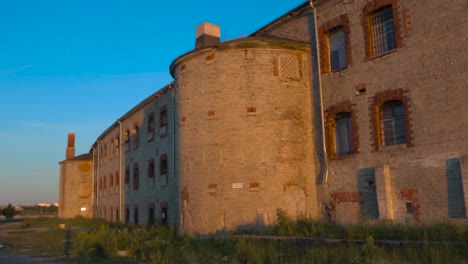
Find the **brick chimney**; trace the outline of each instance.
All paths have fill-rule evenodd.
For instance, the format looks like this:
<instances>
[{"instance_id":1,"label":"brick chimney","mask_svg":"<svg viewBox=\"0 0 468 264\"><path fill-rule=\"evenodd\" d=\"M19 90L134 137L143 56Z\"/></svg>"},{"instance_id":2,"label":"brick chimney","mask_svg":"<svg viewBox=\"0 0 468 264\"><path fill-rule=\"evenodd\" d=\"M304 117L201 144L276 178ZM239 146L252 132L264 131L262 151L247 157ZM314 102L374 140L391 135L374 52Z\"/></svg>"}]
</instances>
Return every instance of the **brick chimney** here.
<instances>
[{"instance_id":1,"label":"brick chimney","mask_svg":"<svg viewBox=\"0 0 468 264\"><path fill-rule=\"evenodd\" d=\"M66 160L71 159L75 157L75 134L73 133L68 133L68 142L66 152Z\"/></svg>"},{"instance_id":2,"label":"brick chimney","mask_svg":"<svg viewBox=\"0 0 468 264\"><path fill-rule=\"evenodd\" d=\"M206 22L202 23L196 27L196 44L195 49L200 48L202 47L215 45L220 43L220 27L217 25Z\"/></svg>"}]
</instances>

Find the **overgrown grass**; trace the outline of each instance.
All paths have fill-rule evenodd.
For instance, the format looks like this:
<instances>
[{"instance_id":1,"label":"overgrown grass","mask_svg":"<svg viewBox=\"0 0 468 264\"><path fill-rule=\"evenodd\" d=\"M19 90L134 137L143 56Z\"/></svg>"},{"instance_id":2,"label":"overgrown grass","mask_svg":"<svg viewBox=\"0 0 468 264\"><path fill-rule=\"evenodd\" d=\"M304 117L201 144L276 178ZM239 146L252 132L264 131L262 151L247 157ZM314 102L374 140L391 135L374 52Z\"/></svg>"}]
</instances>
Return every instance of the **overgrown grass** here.
<instances>
[{"instance_id":1,"label":"overgrown grass","mask_svg":"<svg viewBox=\"0 0 468 264\"><path fill-rule=\"evenodd\" d=\"M468 263L468 227L464 225L453 225L446 223L412 226L389 224L342 226L302 219L293 222L282 210L278 210L278 224L273 229L273 234L285 236L303 236L363 239L364 243L345 243L332 245L300 243L289 240L270 240L231 236L220 238L210 236L204 239L195 239L186 235L179 236L173 227L161 226L131 226L111 224L102 221L79 218L66 220L50 219L31 219L22 224L22 228L14 231L14 245L26 245L26 251L18 251L23 253L48 252L49 256L68 256L70 260L88 263L98 260L108 263L122 263L122 261L141 261L147 263L299 263L448 263ZM377 239L419 240L423 242L434 241L448 242L434 245L426 243L392 246L386 246L376 243ZM79 226L81 227L65 230L57 228L59 223L64 223L68 226ZM32 227L50 227L47 232L28 232L37 229ZM129 258L118 257L119 249L129 252ZM449 242L458 244L453 246Z\"/></svg>"},{"instance_id":2,"label":"overgrown grass","mask_svg":"<svg viewBox=\"0 0 468 264\"><path fill-rule=\"evenodd\" d=\"M273 230L273 235L292 236L302 236L324 238L337 238L360 239L365 239L368 237L372 237L377 240L407 240L430 241L442 241L460 243L468 245L468 225L464 224L436 223L431 224L409 225L394 223L365 224L356 225L342 226L330 223L326 223L304 218L292 221L282 209L277 209L277 224Z\"/></svg>"}]
</instances>

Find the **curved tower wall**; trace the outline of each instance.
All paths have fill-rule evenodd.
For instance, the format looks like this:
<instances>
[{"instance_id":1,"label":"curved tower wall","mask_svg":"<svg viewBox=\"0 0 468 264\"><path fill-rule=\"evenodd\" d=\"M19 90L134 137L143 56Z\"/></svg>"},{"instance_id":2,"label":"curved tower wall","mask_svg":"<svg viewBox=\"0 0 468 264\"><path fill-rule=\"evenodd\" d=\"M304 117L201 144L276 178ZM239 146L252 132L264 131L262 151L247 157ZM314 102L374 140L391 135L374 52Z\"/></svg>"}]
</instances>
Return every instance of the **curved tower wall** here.
<instances>
[{"instance_id":1,"label":"curved tower wall","mask_svg":"<svg viewBox=\"0 0 468 264\"><path fill-rule=\"evenodd\" d=\"M178 171L180 194L180 227L182 232L197 233L208 233L224 230L232 230L239 227L266 226L276 221L276 209L281 208L294 218L300 215L317 217L314 155L311 107L309 50L307 45L281 41L250 39L230 41L214 47L195 50L176 59L171 66L171 71L175 79L177 99L177 113Z\"/></svg>"}]
</instances>

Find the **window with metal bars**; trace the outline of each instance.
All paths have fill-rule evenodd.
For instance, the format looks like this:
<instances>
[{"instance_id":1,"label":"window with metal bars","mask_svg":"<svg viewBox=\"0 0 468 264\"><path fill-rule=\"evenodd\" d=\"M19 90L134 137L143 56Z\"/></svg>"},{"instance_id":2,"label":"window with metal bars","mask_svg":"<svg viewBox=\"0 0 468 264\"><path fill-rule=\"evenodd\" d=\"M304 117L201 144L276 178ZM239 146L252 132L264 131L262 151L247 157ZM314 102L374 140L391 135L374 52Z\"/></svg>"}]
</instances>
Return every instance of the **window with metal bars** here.
<instances>
[{"instance_id":1,"label":"window with metal bars","mask_svg":"<svg viewBox=\"0 0 468 264\"><path fill-rule=\"evenodd\" d=\"M379 56L388 52L392 50L396 49L397 45L396 46L395 30L393 18L393 13L392 6L387 6L377 10L369 15L369 26L370 24L369 32L371 39L372 44L371 51L372 57Z\"/></svg>"},{"instance_id":2,"label":"window with metal bars","mask_svg":"<svg viewBox=\"0 0 468 264\"><path fill-rule=\"evenodd\" d=\"M380 121L382 140L382 145L386 146L406 143L406 135L405 124L404 109L401 101L391 101L383 104L380 109Z\"/></svg>"}]
</instances>

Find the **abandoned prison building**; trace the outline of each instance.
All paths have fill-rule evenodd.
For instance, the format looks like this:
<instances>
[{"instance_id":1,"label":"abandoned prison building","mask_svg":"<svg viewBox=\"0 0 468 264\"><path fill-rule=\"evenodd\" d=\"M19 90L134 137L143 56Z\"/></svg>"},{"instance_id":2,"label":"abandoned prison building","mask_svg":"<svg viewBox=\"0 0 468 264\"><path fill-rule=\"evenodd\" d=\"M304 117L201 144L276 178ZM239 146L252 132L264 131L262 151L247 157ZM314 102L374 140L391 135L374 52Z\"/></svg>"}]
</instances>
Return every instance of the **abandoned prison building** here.
<instances>
[{"instance_id":1,"label":"abandoned prison building","mask_svg":"<svg viewBox=\"0 0 468 264\"><path fill-rule=\"evenodd\" d=\"M89 153L74 157L74 134L70 134L66 160L61 162L59 217L85 216L138 224L158 223L175 225L180 232L204 234L244 227L259 228L275 224L277 207L285 210L289 216L328 220L341 224L387 221L412 224L439 221L467 222L468 188L468 169L467 4L465 0L318 0L303 4L246 37L220 42L220 27L204 22L196 28L196 48L175 59L170 66L173 81L128 111L97 138Z\"/></svg>"}]
</instances>

